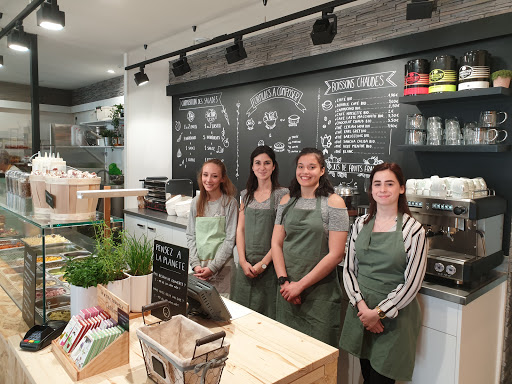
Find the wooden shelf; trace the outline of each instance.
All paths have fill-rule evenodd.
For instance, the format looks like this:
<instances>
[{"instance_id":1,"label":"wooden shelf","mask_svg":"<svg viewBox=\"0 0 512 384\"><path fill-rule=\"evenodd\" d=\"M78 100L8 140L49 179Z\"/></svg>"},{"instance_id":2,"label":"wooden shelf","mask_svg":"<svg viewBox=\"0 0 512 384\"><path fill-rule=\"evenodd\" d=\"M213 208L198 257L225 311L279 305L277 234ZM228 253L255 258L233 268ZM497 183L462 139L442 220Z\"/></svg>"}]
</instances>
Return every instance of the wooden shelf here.
<instances>
[{"instance_id":1,"label":"wooden shelf","mask_svg":"<svg viewBox=\"0 0 512 384\"><path fill-rule=\"evenodd\" d=\"M492 153L511 152L511 145L505 144L491 144L489 145L398 145L397 149L401 151L428 152L447 152L466 153L464 152L473 153L477 152L480 153Z\"/></svg>"},{"instance_id":2,"label":"wooden shelf","mask_svg":"<svg viewBox=\"0 0 512 384\"><path fill-rule=\"evenodd\" d=\"M399 103L404 104L416 105L425 104L432 104L450 101L450 102L463 101L482 99L491 99L511 97L512 95L512 90L508 88L498 87L468 90L450 92L429 94L425 95L407 96L399 97Z\"/></svg>"}]
</instances>

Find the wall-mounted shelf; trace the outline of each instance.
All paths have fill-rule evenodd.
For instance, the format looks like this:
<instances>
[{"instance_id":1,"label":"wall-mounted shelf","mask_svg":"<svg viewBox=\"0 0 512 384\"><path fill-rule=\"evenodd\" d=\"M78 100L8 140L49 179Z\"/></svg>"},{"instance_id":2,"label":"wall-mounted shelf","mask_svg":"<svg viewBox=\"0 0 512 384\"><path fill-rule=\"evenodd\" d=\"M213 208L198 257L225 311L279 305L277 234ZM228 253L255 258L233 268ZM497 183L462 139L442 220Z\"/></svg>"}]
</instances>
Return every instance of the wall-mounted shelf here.
<instances>
[{"instance_id":1,"label":"wall-mounted shelf","mask_svg":"<svg viewBox=\"0 0 512 384\"><path fill-rule=\"evenodd\" d=\"M490 88L467 90L451 92L429 94L425 95L407 96L399 97L399 103L404 104L416 105L425 104L432 104L444 102L463 101L482 99L496 99L510 97L512 96L512 90L508 88L497 87L495 88Z\"/></svg>"},{"instance_id":2,"label":"wall-mounted shelf","mask_svg":"<svg viewBox=\"0 0 512 384\"><path fill-rule=\"evenodd\" d=\"M493 153L510 152L512 146L507 144L497 144L493 145L491 144L489 145L398 145L397 149L401 151L428 152L450 152L465 153L463 152L472 153L478 152L481 153Z\"/></svg>"}]
</instances>

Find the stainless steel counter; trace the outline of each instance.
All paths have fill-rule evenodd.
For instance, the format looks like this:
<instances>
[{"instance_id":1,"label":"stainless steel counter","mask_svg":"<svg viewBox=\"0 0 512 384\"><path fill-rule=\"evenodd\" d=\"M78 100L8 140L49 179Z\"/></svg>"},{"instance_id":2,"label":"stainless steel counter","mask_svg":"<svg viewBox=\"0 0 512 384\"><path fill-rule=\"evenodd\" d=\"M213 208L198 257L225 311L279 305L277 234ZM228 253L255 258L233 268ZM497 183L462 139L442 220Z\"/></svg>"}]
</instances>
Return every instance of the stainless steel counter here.
<instances>
[{"instance_id":1,"label":"stainless steel counter","mask_svg":"<svg viewBox=\"0 0 512 384\"><path fill-rule=\"evenodd\" d=\"M124 214L129 215L140 217L145 219L152 220L159 223L183 229L186 229L188 222L188 218L184 218L180 217L167 215L167 213L153 210L133 208L134 209L124 209Z\"/></svg>"},{"instance_id":2,"label":"stainless steel counter","mask_svg":"<svg viewBox=\"0 0 512 384\"><path fill-rule=\"evenodd\" d=\"M419 293L459 304L466 305L475 300L489 291L506 281L507 274L500 271L506 271L506 265L508 265L508 258L506 258L502 266L493 270L481 281L470 286L458 287L454 285L446 285L446 283L440 283L428 281L424 281ZM162 224L173 226L179 228L186 229L188 221L188 219L175 216L170 216L163 212L145 209L125 209L124 212L127 215L131 215L158 222Z\"/></svg>"}]
</instances>

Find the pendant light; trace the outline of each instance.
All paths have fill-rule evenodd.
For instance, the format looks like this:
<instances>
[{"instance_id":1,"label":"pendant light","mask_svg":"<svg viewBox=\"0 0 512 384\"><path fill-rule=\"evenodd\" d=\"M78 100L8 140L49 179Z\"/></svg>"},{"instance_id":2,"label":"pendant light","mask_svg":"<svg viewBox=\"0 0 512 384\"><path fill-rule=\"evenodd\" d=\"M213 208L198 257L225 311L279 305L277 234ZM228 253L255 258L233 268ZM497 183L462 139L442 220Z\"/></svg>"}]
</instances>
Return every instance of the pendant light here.
<instances>
[{"instance_id":1,"label":"pendant light","mask_svg":"<svg viewBox=\"0 0 512 384\"><path fill-rule=\"evenodd\" d=\"M37 18L37 25L50 30L62 30L65 25L65 13L59 10L59 6L57 4L57 0L47 0L41 5L40 9L36 12Z\"/></svg>"},{"instance_id":2,"label":"pendant light","mask_svg":"<svg viewBox=\"0 0 512 384\"><path fill-rule=\"evenodd\" d=\"M24 31L23 26L21 21L16 21L16 27L11 31L7 37L7 43L8 47L14 50L24 52L28 51L30 46L30 37Z\"/></svg>"}]
</instances>

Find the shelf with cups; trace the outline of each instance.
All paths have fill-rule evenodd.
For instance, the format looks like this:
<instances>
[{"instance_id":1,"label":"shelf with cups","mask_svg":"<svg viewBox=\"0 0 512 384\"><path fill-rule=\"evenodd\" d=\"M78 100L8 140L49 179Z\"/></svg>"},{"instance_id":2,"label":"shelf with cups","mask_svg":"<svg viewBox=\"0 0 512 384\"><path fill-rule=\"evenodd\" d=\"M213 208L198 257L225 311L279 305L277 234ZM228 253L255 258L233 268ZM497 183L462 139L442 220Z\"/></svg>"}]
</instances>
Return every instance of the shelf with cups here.
<instances>
[{"instance_id":1,"label":"shelf with cups","mask_svg":"<svg viewBox=\"0 0 512 384\"><path fill-rule=\"evenodd\" d=\"M493 153L510 152L512 148L512 145L504 144L480 144L478 145L398 145L397 149L401 151L429 152L466 152Z\"/></svg>"},{"instance_id":2,"label":"shelf with cups","mask_svg":"<svg viewBox=\"0 0 512 384\"><path fill-rule=\"evenodd\" d=\"M479 99L500 98L512 97L512 89L500 87L491 87L493 88L476 89L457 91L453 92L437 93L421 95L399 97L399 103L404 104L416 105L423 104L429 104L440 103L450 101L463 101Z\"/></svg>"}]
</instances>

